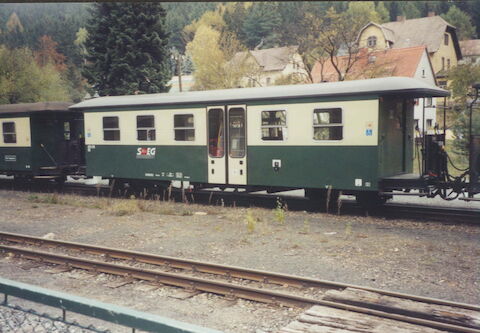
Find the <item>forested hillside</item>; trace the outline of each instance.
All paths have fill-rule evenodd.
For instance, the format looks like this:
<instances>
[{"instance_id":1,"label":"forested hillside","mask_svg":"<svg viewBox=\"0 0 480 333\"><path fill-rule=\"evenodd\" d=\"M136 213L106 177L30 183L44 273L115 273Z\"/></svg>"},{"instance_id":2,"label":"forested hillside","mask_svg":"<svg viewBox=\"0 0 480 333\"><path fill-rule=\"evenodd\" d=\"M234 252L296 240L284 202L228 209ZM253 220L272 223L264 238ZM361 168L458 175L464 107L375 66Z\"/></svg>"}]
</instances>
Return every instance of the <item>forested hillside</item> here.
<instances>
[{"instance_id":1,"label":"forested hillside","mask_svg":"<svg viewBox=\"0 0 480 333\"><path fill-rule=\"evenodd\" d=\"M232 55L240 50L300 44L302 52L319 52L314 31L333 31L338 28L335 18L346 18L341 14L346 13L354 25L358 26L372 20L379 23L395 20L398 15L413 18L426 16L428 12L434 11L455 26L460 39L470 39L480 35L480 1L399 1L353 2L332 1L310 2L207 2L163 3L166 13L166 29L169 36L169 46L177 56L185 60L196 57L197 62L205 57L215 59L220 65L207 74L224 78L226 66ZM0 104L53 98L77 101L85 96L88 86L82 75L83 68L87 60L85 44L89 31L88 23L93 5L88 3L76 4L51 3L47 4L0 4ZM42 92L41 86L45 84L38 83L38 93L25 98L16 93L7 98L5 92L13 89L20 84L11 80L12 71L25 78L48 77L51 86L60 87L57 91ZM25 82L25 87L31 87L34 82ZM208 41L208 47L198 41ZM172 60L173 71L176 62ZM189 70L188 64L182 68Z\"/></svg>"}]
</instances>

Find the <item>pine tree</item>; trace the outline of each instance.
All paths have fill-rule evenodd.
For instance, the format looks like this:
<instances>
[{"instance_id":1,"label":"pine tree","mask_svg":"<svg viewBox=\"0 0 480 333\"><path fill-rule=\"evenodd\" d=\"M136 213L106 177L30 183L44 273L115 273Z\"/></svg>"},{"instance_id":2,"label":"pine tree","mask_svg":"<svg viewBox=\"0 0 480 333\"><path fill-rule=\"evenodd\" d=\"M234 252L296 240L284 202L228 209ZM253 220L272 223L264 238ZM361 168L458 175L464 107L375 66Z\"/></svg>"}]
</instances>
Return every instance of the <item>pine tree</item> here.
<instances>
[{"instance_id":1,"label":"pine tree","mask_svg":"<svg viewBox=\"0 0 480 333\"><path fill-rule=\"evenodd\" d=\"M270 48L280 46L280 32L282 28L281 18L278 11L278 3L268 2L259 2L252 5L243 24L243 31L245 38L244 42L251 49L260 45L260 48Z\"/></svg>"},{"instance_id":2,"label":"pine tree","mask_svg":"<svg viewBox=\"0 0 480 333\"><path fill-rule=\"evenodd\" d=\"M84 71L84 75L99 95L115 95L164 92L169 90L167 83L171 78L169 62L168 36L164 28L165 12L160 3L97 3L92 12L92 17L89 23L86 45L88 53L87 59L88 63Z\"/></svg>"},{"instance_id":3,"label":"pine tree","mask_svg":"<svg viewBox=\"0 0 480 333\"><path fill-rule=\"evenodd\" d=\"M472 23L472 21L469 15L461 10L455 6L451 6L446 14L441 15L447 22L455 26L457 30L456 29L457 35L459 40L467 40L475 37L475 32L476 28Z\"/></svg>"}]
</instances>

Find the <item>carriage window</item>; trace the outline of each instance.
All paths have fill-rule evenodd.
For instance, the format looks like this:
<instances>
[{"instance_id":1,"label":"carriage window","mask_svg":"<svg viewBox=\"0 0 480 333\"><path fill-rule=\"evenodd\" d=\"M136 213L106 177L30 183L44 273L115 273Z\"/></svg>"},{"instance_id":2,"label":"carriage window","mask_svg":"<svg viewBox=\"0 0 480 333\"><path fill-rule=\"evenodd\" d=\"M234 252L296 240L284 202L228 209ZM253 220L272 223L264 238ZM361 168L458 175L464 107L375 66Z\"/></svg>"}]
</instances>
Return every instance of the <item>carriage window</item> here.
<instances>
[{"instance_id":1,"label":"carriage window","mask_svg":"<svg viewBox=\"0 0 480 333\"><path fill-rule=\"evenodd\" d=\"M208 111L209 148L209 153L210 157L224 157L224 124L223 109L215 108Z\"/></svg>"},{"instance_id":2,"label":"carriage window","mask_svg":"<svg viewBox=\"0 0 480 333\"><path fill-rule=\"evenodd\" d=\"M104 140L107 141L120 141L119 117L114 116L116 117L103 117L103 126Z\"/></svg>"},{"instance_id":3,"label":"carriage window","mask_svg":"<svg viewBox=\"0 0 480 333\"><path fill-rule=\"evenodd\" d=\"M194 114L183 114L179 115L174 115L174 127L175 141L194 141L195 139L194 118Z\"/></svg>"},{"instance_id":4,"label":"carriage window","mask_svg":"<svg viewBox=\"0 0 480 333\"><path fill-rule=\"evenodd\" d=\"M338 108L333 108L331 109L315 109L313 114L313 118L314 140L343 140L342 109Z\"/></svg>"},{"instance_id":5,"label":"carriage window","mask_svg":"<svg viewBox=\"0 0 480 333\"><path fill-rule=\"evenodd\" d=\"M14 122L3 122L2 126L3 128L3 135L4 143L16 143L16 139L15 124Z\"/></svg>"},{"instance_id":6,"label":"carriage window","mask_svg":"<svg viewBox=\"0 0 480 333\"><path fill-rule=\"evenodd\" d=\"M235 108L229 109L228 127L229 131L229 156L235 158L244 158L246 149L245 130L245 112L244 108L239 108Z\"/></svg>"},{"instance_id":7,"label":"carriage window","mask_svg":"<svg viewBox=\"0 0 480 333\"><path fill-rule=\"evenodd\" d=\"M261 122L262 140L269 140L276 141L285 139L286 125L286 110L279 110L277 111L262 111L261 116Z\"/></svg>"},{"instance_id":8,"label":"carriage window","mask_svg":"<svg viewBox=\"0 0 480 333\"><path fill-rule=\"evenodd\" d=\"M142 141L154 141L156 137L155 124L154 117L153 115L149 115L147 116L137 116L137 140Z\"/></svg>"}]
</instances>

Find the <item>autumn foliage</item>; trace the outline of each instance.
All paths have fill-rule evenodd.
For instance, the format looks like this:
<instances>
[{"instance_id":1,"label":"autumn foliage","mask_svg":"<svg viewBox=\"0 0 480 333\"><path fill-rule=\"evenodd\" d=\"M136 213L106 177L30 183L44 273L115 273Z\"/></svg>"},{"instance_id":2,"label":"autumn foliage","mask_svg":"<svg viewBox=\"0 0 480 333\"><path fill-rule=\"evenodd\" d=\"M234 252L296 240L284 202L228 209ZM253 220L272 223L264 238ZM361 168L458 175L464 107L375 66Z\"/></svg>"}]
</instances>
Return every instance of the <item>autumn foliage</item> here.
<instances>
[{"instance_id":1,"label":"autumn foliage","mask_svg":"<svg viewBox=\"0 0 480 333\"><path fill-rule=\"evenodd\" d=\"M49 35L44 35L39 38L39 47L35 54L35 59L38 65L42 67L46 66L48 64L52 64L56 70L62 72L67 68L65 61L66 57L62 54L57 51L57 47L58 43L54 41Z\"/></svg>"}]
</instances>

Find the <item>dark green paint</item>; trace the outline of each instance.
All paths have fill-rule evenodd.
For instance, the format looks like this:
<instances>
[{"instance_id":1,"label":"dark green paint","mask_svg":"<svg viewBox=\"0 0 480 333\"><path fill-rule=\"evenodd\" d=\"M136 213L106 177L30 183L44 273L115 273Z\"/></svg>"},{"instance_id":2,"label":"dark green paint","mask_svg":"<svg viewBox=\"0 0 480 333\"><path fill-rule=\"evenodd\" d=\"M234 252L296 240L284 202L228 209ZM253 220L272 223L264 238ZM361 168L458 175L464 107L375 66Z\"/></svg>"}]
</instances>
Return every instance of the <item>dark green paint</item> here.
<instances>
[{"instance_id":1,"label":"dark green paint","mask_svg":"<svg viewBox=\"0 0 480 333\"><path fill-rule=\"evenodd\" d=\"M305 188L324 188L329 185L336 189L349 190L377 190L377 179L378 151L376 146L248 146L248 165L247 176L249 185L281 186ZM275 171L271 164L273 159L281 159L281 167L279 171ZM370 181L371 187L355 186L355 179L362 179L362 185Z\"/></svg>"},{"instance_id":2,"label":"dark green paint","mask_svg":"<svg viewBox=\"0 0 480 333\"><path fill-rule=\"evenodd\" d=\"M206 146L157 146L145 144L146 145L97 145L93 148L87 149L86 155L87 163L87 176L95 176L137 179L162 180L187 180L193 182L207 182L207 150ZM148 148L156 148L155 158L150 159L141 159L137 158L137 149L141 147ZM182 173L182 177L177 177L176 173ZM172 173L173 177L168 176L167 173ZM149 173L155 176L144 176ZM160 174L165 173L164 177ZM188 176L191 178L184 178Z\"/></svg>"},{"instance_id":3,"label":"dark green paint","mask_svg":"<svg viewBox=\"0 0 480 333\"><path fill-rule=\"evenodd\" d=\"M30 172L32 171L31 158L31 149L28 147L0 147L0 171L11 171ZM15 160L6 161L6 156L15 156Z\"/></svg>"},{"instance_id":4,"label":"dark green paint","mask_svg":"<svg viewBox=\"0 0 480 333\"><path fill-rule=\"evenodd\" d=\"M46 172L41 167L49 167L74 164L80 164L81 160L80 142L72 145L73 141L83 139L83 117L80 113L66 112L47 112L39 114L38 112L30 116L30 129L31 147L0 147L0 172L4 171L8 171L28 172L34 175L44 174ZM70 139L66 141L64 127L64 122L70 122ZM5 155L17 155L17 162L5 162ZM17 115L17 117L22 117L26 115ZM17 137L19 130L17 127Z\"/></svg>"}]
</instances>

